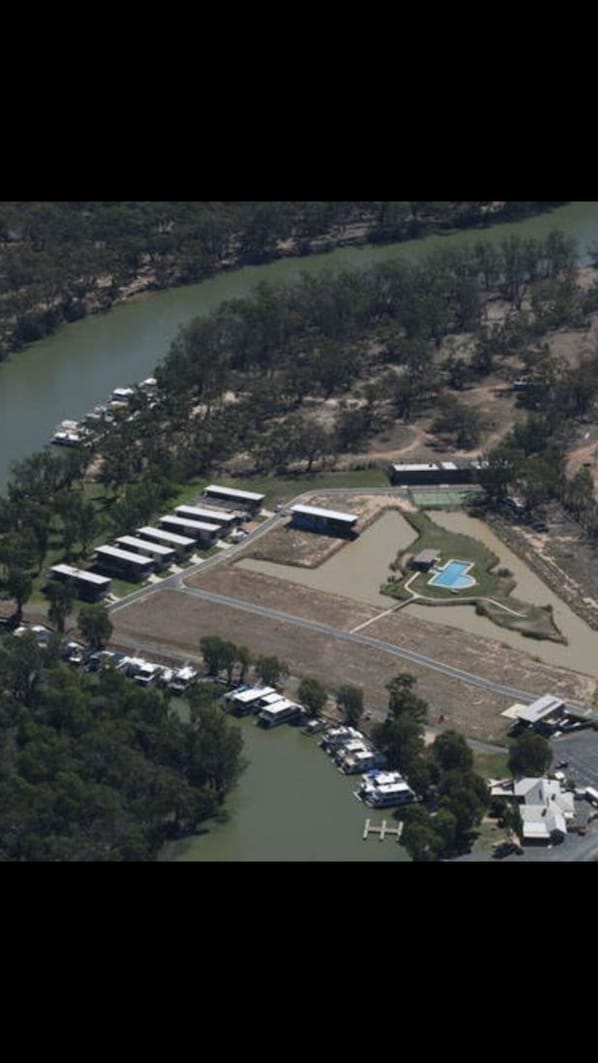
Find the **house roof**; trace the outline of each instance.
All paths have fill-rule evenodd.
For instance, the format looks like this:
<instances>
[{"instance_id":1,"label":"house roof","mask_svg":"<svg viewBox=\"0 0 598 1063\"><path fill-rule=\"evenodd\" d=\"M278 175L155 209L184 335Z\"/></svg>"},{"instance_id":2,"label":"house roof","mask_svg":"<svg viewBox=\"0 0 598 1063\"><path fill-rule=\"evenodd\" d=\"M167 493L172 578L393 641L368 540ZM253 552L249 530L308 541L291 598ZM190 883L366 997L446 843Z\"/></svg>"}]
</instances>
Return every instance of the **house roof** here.
<instances>
[{"instance_id":1,"label":"house roof","mask_svg":"<svg viewBox=\"0 0 598 1063\"><path fill-rule=\"evenodd\" d=\"M551 714L564 706L564 701L560 698L552 696L547 694L528 705L519 713L519 719L531 723L535 723Z\"/></svg>"},{"instance_id":2,"label":"house roof","mask_svg":"<svg viewBox=\"0 0 598 1063\"><path fill-rule=\"evenodd\" d=\"M543 804L531 804L521 807L521 816L523 824L523 837L532 840L548 840L555 831L566 835L566 823L563 815L558 809L550 810Z\"/></svg>"},{"instance_id":3,"label":"house roof","mask_svg":"<svg viewBox=\"0 0 598 1063\"><path fill-rule=\"evenodd\" d=\"M319 517L351 524L356 522L358 518L354 515L337 511L330 510L322 508L303 505L292 506L291 513L296 513L301 515Z\"/></svg>"}]
</instances>

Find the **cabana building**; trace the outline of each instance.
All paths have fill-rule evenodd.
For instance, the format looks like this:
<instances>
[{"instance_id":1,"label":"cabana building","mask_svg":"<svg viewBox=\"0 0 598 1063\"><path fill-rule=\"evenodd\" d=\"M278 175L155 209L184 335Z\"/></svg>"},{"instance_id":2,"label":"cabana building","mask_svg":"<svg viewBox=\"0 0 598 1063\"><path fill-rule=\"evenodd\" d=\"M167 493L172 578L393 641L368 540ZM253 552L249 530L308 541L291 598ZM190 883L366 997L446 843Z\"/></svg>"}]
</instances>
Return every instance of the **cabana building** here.
<instances>
[{"instance_id":1,"label":"cabana building","mask_svg":"<svg viewBox=\"0 0 598 1063\"><path fill-rule=\"evenodd\" d=\"M210 524L204 521L196 520L186 516L168 515L159 519L160 526L167 530L187 536L204 546L208 547L213 545L222 533L222 529L214 524Z\"/></svg>"},{"instance_id":2,"label":"cabana building","mask_svg":"<svg viewBox=\"0 0 598 1063\"><path fill-rule=\"evenodd\" d=\"M148 578L155 568L155 561L149 557L107 545L96 548L96 555L97 565L113 575L129 581L139 582Z\"/></svg>"},{"instance_id":3,"label":"cabana building","mask_svg":"<svg viewBox=\"0 0 598 1063\"><path fill-rule=\"evenodd\" d=\"M137 535L141 540L161 544L174 550L176 554L177 559L182 560L189 557L193 552L196 546L196 540L188 536L167 531L165 528L156 528L149 526L145 526L137 529Z\"/></svg>"},{"instance_id":4,"label":"cabana building","mask_svg":"<svg viewBox=\"0 0 598 1063\"><path fill-rule=\"evenodd\" d=\"M225 504L247 511L250 515L257 515L260 511L262 507L265 495L257 493L225 487L218 485L209 485L204 492L205 499L213 499Z\"/></svg>"},{"instance_id":5,"label":"cabana building","mask_svg":"<svg viewBox=\"0 0 598 1063\"><path fill-rule=\"evenodd\" d=\"M61 582L72 581L76 588L79 597L88 601L96 602L103 598L110 590L111 582L110 578L65 564L57 564L50 569L51 577Z\"/></svg>"},{"instance_id":6,"label":"cabana building","mask_svg":"<svg viewBox=\"0 0 598 1063\"><path fill-rule=\"evenodd\" d=\"M462 467L451 461L447 462L414 464L392 464L389 468L388 472L391 483L401 485L454 484L452 483L463 484L472 482L474 478L474 470L471 464Z\"/></svg>"},{"instance_id":7,"label":"cabana building","mask_svg":"<svg viewBox=\"0 0 598 1063\"><path fill-rule=\"evenodd\" d=\"M175 562L177 554L171 545L170 547L131 536L125 535L115 540L117 547L152 558L155 562L157 568L163 569L167 568Z\"/></svg>"},{"instance_id":8,"label":"cabana building","mask_svg":"<svg viewBox=\"0 0 598 1063\"><path fill-rule=\"evenodd\" d=\"M352 533L358 517L351 514L304 505L295 505L291 510L293 526L304 530L318 532L336 536L348 536Z\"/></svg>"},{"instance_id":9,"label":"cabana building","mask_svg":"<svg viewBox=\"0 0 598 1063\"><path fill-rule=\"evenodd\" d=\"M198 507L182 505L175 508L177 516L182 517L201 522L210 523L223 529L223 535L241 521L237 514L224 510L208 507Z\"/></svg>"}]
</instances>

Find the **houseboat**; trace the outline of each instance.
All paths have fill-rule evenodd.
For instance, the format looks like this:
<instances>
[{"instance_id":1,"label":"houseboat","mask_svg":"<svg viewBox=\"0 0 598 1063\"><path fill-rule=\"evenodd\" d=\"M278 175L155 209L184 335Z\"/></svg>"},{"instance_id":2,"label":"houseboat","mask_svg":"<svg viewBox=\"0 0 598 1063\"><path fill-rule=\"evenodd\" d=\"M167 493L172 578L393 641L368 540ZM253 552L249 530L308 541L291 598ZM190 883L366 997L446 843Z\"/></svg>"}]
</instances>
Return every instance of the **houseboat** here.
<instances>
[{"instance_id":1,"label":"houseboat","mask_svg":"<svg viewBox=\"0 0 598 1063\"><path fill-rule=\"evenodd\" d=\"M395 807L412 802L415 798L415 794L399 772L371 771L363 776L363 781L355 795L366 804L373 808Z\"/></svg>"},{"instance_id":2,"label":"houseboat","mask_svg":"<svg viewBox=\"0 0 598 1063\"><path fill-rule=\"evenodd\" d=\"M285 723L295 720L300 716L302 711L301 707L294 703L283 697L279 697L277 700L270 703L264 708L260 710L257 720L258 725L266 728L270 728Z\"/></svg>"},{"instance_id":3,"label":"houseboat","mask_svg":"<svg viewBox=\"0 0 598 1063\"><path fill-rule=\"evenodd\" d=\"M134 680L139 684L146 687L151 685L157 681L162 671L162 666L148 662L144 662L135 672L133 676Z\"/></svg>"},{"instance_id":4,"label":"houseboat","mask_svg":"<svg viewBox=\"0 0 598 1063\"><path fill-rule=\"evenodd\" d=\"M191 665L187 664L178 669L175 669L171 680L168 685L171 692L176 695L184 695L192 684L197 680L199 673Z\"/></svg>"},{"instance_id":5,"label":"houseboat","mask_svg":"<svg viewBox=\"0 0 598 1063\"><path fill-rule=\"evenodd\" d=\"M339 726L341 727L329 729L322 738L319 744L329 755L333 756L337 749L352 739L359 739L364 741L364 737L362 733L355 729L349 726Z\"/></svg>"},{"instance_id":6,"label":"houseboat","mask_svg":"<svg viewBox=\"0 0 598 1063\"><path fill-rule=\"evenodd\" d=\"M260 703L262 699L277 692L271 687L251 687L243 689L240 688L235 691L225 695L225 699L231 702L232 712L238 716L243 716L251 714L255 707L260 708Z\"/></svg>"}]
</instances>

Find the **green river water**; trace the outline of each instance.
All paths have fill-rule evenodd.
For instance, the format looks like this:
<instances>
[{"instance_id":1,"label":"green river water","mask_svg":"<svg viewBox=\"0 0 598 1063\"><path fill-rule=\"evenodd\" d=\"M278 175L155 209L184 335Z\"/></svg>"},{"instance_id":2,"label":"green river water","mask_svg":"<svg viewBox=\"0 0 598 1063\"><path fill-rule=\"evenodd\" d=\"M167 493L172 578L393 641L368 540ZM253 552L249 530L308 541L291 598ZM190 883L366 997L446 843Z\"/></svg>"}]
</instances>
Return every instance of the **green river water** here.
<instances>
[{"instance_id":1,"label":"green river water","mask_svg":"<svg viewBox=\"0 0 598 1063\"><path fill-rule=\"evenodd\" d=\"M579 240L580 262L585 261L587 244L598 239L598 203L577 203L525 221L391 245L342 248L325 255L280 260L268 265L224 272L201 284L140 296L105 313L65 326L52 336L29 347L0 366L0 492L4 490L11 463L43 447L57 422L66 418L77 419L97 403L106 399L113 388L150 376L181 324L216 307L221 301L247 294L258 281L285 283L296 280L303 273L362 267L384 259L419 258L435 247L481 240L499 240L510 233L539 237L558 226ZM356 781L342 777L312 739L287 726L263 733L249 719L237 722L243 731L249 766L228 803L226 821L210 824L206 833L166 850L165 858L188 860L405 860L404 852L393 840L361 839L366 810L352 795Z\"/></svg>"}]
</instances>

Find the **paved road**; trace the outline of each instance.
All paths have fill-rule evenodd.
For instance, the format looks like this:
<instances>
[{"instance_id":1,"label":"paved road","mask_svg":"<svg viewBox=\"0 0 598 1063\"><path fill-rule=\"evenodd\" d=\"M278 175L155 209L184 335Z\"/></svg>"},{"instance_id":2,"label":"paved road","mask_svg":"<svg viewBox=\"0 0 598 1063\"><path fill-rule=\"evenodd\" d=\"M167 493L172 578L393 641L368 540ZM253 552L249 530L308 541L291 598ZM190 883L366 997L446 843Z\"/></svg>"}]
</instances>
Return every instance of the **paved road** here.
<instances>
[{"instance_id":1,"label":"paved road","mask_svg":"<svg viewBox=\"0 0 598 1063\"><path fill-rule=\"evenodd\" d=\"M598 789L598 733L586 730L566 735L553 739L552 745L555 762L568 761L567 775L575 780L577 785L591 786Z\"/></svg>"},{"instance_id":2,"label":"paved road","mask_svg":"<svg viewBox=\"0 0 598 1063\"><path fill-rule=\"evenodd\" d=\"M129 595L111 607L111 612L117 612L140 600L146 600L159 591L166 590L175 590L251 614L257 614L276 621L288 623L330 636L384 651L468 684L486 689L524 703L530 703L538 698L537 693L524 691L509 686L443 663L432 658L392 643L355 632L351 633L320 622L298 617L273 609L204 590L187 586L185 580L198 571L208 571L266 534L285 518L285 512L271 516L240 543L225 550L221 550L206 560L164 579L148 588L143 588ZM365 492L386 495L392 498L405 497L404 489L380 488L341 488L329 490L325 493L348 497ZM296 497L285 505L285 510L314 494L313 490Z\"/></svg>"},{"instance_id":3,"label":"paved road","mask_svg":"<svg viewBox=\"0 0 598 1063\"><path fill-rule=\"evenodd\" d=\"M544 846L527 846L521 855L512 854L500 860L494 857L489 853L469 853L461 857L457 858L457 862L480 862L528 864L538 862L593 862L598 856L598 829L585 836L580 836L568 834L563 843L552 847Z\"/></svg>"}]
</instances>

